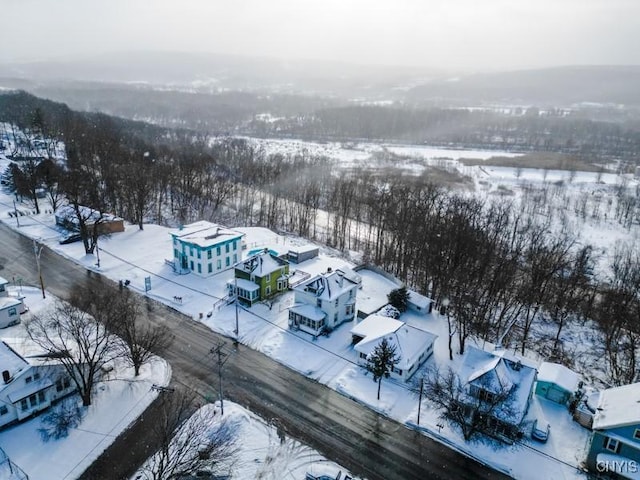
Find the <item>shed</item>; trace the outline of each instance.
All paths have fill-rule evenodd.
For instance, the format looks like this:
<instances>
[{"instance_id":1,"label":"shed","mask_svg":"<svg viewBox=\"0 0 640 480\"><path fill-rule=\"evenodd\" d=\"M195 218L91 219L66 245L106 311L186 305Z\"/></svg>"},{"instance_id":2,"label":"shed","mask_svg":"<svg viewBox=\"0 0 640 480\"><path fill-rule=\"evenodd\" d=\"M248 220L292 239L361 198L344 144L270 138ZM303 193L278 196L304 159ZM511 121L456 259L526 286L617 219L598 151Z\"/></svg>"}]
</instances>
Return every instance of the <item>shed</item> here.
<instances>
[{"instance_id":1,"label":"shed","mask_svg":"<svg viewBox=\"0 0 640 480\"><path fill-rule=\"evenodd\" d=\"M409 289L408 294L407 307L419 313L431 313L432 309L433 301L429 298L417 293L417 292L410 290Z\"/></svg>"},{"instance_id":2,"label":"shed","mask_svg":"<svg viewBox=\"0 0 640 480\"><path fill-rule=\"evenodd\" d=\"M293 263L301 263L310 259L318 257L319 252L319 248L310 244L305 246L291 247L288 252L288 260Z\"/></svg>"},{"instance_id":3,"label":"shed","mask_svg":"<svg viewBox=\"0 0 640 480\"><path fill-rule=\"evenodd\" d=\"M11 297L0 297L0 328L5 328L12 325L18 324L20 321L20 314L23 308L21 300Z\"/></svg>"},{"instance_id":4,"label":"shed","mask_svg":"<svg viewBox=\"0 0 640 480\"><path fill-rule=\"evenodd\" d=\"M540 396L559 404L567 405L574 394L580 385L580 379L579 375L566 367L559 364L547 362L543 362L539 367L535 393Z\"/></svg>"}]
</instances>

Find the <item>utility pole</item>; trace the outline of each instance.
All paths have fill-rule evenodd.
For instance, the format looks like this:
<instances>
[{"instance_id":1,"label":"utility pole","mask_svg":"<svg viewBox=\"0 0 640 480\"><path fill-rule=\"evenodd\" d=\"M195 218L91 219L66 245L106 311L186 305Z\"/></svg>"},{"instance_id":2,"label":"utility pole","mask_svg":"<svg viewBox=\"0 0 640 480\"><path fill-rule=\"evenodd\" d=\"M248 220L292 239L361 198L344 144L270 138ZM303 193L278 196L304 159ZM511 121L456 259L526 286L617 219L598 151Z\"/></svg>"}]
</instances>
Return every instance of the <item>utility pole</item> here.
<instances>
[{"instance_id":1,"label":"utility pole","mask_svg":"<svg viewBox=\"0 0 640 480\"><path fill-rule=\"evenodd\" d=\"M43 299L46 299L44 285L41 268L40 258L43 248L43 246L39 246L35 240L34 241L34 252L36 260L37 265L40 284L42 293Z\"/></svg>"},{"instance_id":2,"label":"utility pole","mask_svg":"<svg viewBox=\"0 0 640 480\"><path fill-rule=\"evenodd\" d=\"M16 204L15 200L13 200L14 212L16 219L18 229L20 227L18 211L17 210Z\"/></svg>"},{"instance_id":3,"label":"utility pole","mask_svg":"<svg viewBox=\"0 0 640 480\"><path fill-rule=\"evenodd\" d=\"M98 241L98 237L96 237L95 250L96 248L97 265L96 263L97 268L100 268L100 263L99 250Z\"/></svg>"},{"instance_id":4,"label":"utility pole","mask_svg":"<svg viewBox=\"0 0 640 480\"><path fill-rule=\"evenodd\" d=\"M224 341L220 340L209 352L217 356L218 369L219 383L219 394L221 410L221 415L224 415L223 396L222 371L222 367L223 367L230 357L230 355L222 350L225 345L226 345Z\"/></svg>"},{"instance_id":5,"label":"utility pole","mask_svg":"<svg viewBox=\"0 0 640 480\"><path fill-rule=\"evenodd\" d=\"M235 304L235 331L234 329L235 337L235 344L237 345L239 341L239 326L238 307L238 303L239 299L237 283L237 277L234 276Z\"/></svg>"},{"instance_id":6,"label":"utility pole","mask_svg":"<svg viewBox=\"0 0 640 480\"><path fill-rule=\"evenodd\" d=\"M420 379L419 399L417 418L417 424L420 425L420 417L422 400L424 383L424 378Z\"/></svg>"}]
</instances>

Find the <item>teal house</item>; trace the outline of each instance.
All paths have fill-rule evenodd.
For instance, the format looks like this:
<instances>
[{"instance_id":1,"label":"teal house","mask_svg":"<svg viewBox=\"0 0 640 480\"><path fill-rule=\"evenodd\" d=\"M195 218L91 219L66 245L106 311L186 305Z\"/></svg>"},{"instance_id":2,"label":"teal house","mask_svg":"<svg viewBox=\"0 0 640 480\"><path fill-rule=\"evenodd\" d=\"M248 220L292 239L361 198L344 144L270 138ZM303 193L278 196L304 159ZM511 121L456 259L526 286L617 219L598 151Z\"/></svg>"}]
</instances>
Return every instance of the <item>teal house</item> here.
<instances>
[{"instance_id":1,"label":"teal house","mask_svg":"<svg viewBox=\"0 0 640 480\"><path fill-rule=\"evenodd\" d=\"M207 277L228 269L237 263L242 256L243 240L245 234L207 221L199 221L182 227L175 231L171 232L173 248L173 261L166 261L172 265L175 272L181 274L193 273L203 277Z\"/></svg>"},{"instance_id":2,"label":"teal house","mask_svg":"<svg viewBox=\"0 0 640 480\"><path fill-rule=\"evenodd\" d=\"M275 255L272 251L265 249L236 264L235 269L234 280L228 283L229 294L233 295L235 289L237 288L239 299L251 305L255 302L265 300L279 292L284 291L288 289L289 268L289 262Z\"/></svg>"},{"instance_id":3,"label":"teal house","mask_svg":"<svg viewBox=\"0 0 640 480\"><path fill-rule=\"evenodd\" d=\"M600 474L605 473L617 478L640 479L640 382L628 385L607 389L601 392L592 427L593 432L587 457L587 465L590 470Z\"/></svg>"},{"instance_id":4,"label":"teal house","mask_svg":"<svg viewBox=\"0 0 640 480\"><path fill-rule=\"evenodd\" d=\"M535 390L535 394L541 397L563 405L568 405L570 401L581 384L579 375L563 365L547 362L543 362L539 367Z\"/></svg>"}]
</instances>

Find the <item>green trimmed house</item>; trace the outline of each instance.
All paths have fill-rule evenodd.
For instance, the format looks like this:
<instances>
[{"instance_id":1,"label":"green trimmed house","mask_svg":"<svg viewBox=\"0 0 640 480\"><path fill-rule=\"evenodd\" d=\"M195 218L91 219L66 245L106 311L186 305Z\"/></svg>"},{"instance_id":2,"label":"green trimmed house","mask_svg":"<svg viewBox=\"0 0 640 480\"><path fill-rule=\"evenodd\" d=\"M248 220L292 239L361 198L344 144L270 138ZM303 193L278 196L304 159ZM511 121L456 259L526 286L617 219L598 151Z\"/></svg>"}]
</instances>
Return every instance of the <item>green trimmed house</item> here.
<instances>
[{"instance_id":1,"label":"green trimmed house","mask_svg":"<svg viewBox=\"0 0 640 480\"><path fill-rule=\"evenodd\" d=\"M251 305L256 302L267 299L278 293L288 290L289 262L275 255L267 249L250 256L245 260L238 263L235 266L234 280L228 283L229 294L232 295L237 287L239 299Z\"/></svg>"},{"instance_id":2,"label":"green trimmed house","mask_svg":"<svg viewBox=\"0 0 640 480\"><path fill-rule=\"evenodd\" d=\"M193 273L203 277L208 277L230 268L237 263L242 256L244 234L207 221L199 221L182 227L175 231L171 232L173 247L173 261L166 261L171 264L175 272L181 274Z\"/></svg>"}]
</instances>

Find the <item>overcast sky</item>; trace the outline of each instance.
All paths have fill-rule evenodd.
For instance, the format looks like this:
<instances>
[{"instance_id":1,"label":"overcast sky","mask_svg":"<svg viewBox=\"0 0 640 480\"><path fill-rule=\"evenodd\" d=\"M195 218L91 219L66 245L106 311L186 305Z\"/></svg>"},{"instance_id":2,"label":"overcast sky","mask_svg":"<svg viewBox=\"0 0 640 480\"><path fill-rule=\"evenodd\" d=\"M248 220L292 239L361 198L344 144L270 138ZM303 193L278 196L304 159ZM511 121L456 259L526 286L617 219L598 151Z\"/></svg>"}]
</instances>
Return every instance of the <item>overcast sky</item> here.
<instances>
[{"instance_id":1,"label":"overcast sky","mask_svg":"<svg viewBox=\"0 0 640 480\"><path fill-rule=\"evenodd\" d=\"M1 0L0 61L51 59L106 52L162 50L209 52L297 59L328 59L362 64L422 66L449 69L487 70L582 64L640 64L640 0L227 0Z\"/></svg>"}]
</instances>

